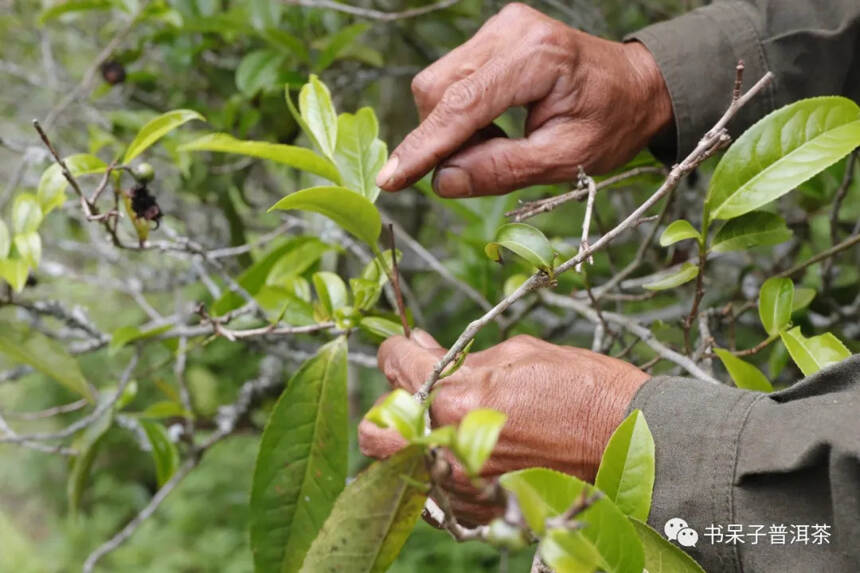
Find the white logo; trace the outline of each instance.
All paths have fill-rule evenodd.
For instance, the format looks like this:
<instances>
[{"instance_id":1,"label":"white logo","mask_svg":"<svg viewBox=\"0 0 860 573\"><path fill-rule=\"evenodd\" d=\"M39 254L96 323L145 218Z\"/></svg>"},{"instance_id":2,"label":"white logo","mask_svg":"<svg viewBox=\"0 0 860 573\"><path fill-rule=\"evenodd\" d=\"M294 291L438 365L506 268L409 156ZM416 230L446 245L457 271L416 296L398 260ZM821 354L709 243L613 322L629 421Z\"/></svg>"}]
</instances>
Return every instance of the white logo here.
<instances>
[{"instance_id":1,"label":"white logo","mask_svg":"<svg viewBox=\"0 0 860 573\"><path fill-rule=\"evenodd\" d=\"M681 545L685 547L695 547L699 537L697 532L689 526L687 522L683 519L675 517L668 520L664 527L664 532L668 540L676 541Z\"/></svg>"}]
</instances>

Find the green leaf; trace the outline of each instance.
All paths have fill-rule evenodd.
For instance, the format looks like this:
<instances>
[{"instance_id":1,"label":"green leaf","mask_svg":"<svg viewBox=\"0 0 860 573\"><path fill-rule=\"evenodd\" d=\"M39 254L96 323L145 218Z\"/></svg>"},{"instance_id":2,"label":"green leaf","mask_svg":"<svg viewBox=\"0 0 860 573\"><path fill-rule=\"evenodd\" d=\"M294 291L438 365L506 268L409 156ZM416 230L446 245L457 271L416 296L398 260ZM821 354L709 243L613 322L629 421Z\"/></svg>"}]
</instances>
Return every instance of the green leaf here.
<instances>
[{"instance_id":1,"label":"green leaf","mask_svg":"<svg viewBox=\"0 0 860 573\"><path fill-rule=\"evenodd\" d=\"M686 239L694 238L700 240L702 235L687 221L682 219L672 222L664 231L659 240L660 245L665 247Z\"/></svg>"},{"instance_id":2,"label":"green leaf","mask_svg":"<svg viewBox=\"0 0 860 573\"><path fill-rule=\"evenodd\" d=\"M699 270L698 266L692 263L684 262L678 270L671 273L663 275L651 282L642 285L644 289L653 290L664 290L674 288L690 281L697 277Z\"/></svg>"},{"instance_id":3,"label":"green leaf","mask_svg":"<svg viewBox=\"0 0 860 573\"><path fill-rule=\"evenodd\" d=\"M37 190L37 200L43 213L46 214L63 204L65 200L65 192L69 184L63 174L59 164L54 163L43 172ZM94 155L86 154L74 154L63 159L72 175L77 176L104 172L107 166L103 161Z\"/></svg>"},{"instance_id":4,"label":"green leaf","mask_svg":"<svg viewBox=\"0 0 860 573\"><path fill-rule=\"evenodd\" d=\"M312 150L296 146L258 141L244 141L236 139L226 133L211 133L179 147L177 151L207 151L237 154L270 160L304 171L317 175L336 183L340 183L340 176L334 164L328 159L319 155Z\"/></svg>"},{"instance_id":5,"label":"green leaf","mask_svg":"<svg viewBox=\"0 0 860 573\"><path fill-rule=\"evenodd\" d=\"M237 87L242 94L248 97L252 97L262 90L279 86L286 56L277 50L263 49L248 53L243 57L236 70L235 82Z\"/></svg>"},{"instance_id":6,"label":"green leaf","mask_svg":"<svg viewBox=\"0 0 860 573\"><path fill-rule=\"evenodd\" d=\"M311 74L308 83L303 86L299 94L299 110L304 123L309 131L309 135L325 156L333 159L337 140L338 121L328 88L320 81L316 75Z\"/></svg>"},{"instance_id":7,"label":"green leaf","mask_svg":"<svg viewBox=\"0 0 860 573\"><path fill-rule=\"evenodd\" d=\"M827 366L841 361L850 357L851 353L839 339L830 332L809 338L804 337L799 326L790 330L780 332L781 339L792 358L805 376L809 376Z\"/></svg>"},{"instance_id":8,"label":"green leaf","mask_svg":"<svg viewBox=\"0 0 860 573\"><path fill-rule=\"evenodd\" d=\"M791 309L792 313L805 308L810 304L817 294L814 288L796 287L794 293L794 298Z\"/></svg>"},{"instance_id":9,"label":"green leaf","mask_svg":"<svg viewBox=\"0 0 860 573\"><path fill-rule=\"evenodd\" d=\"M792 232L786 225L784 220L778 215L764 211L752 211L724 223L714 236L710 250L714 252L723 252L743 250L759 246L772 246L783 242L791 238Z\"/></svg>"},{"instance_id":10,"label":"green leaf","mask_svg":"<svg viewBox=\"0 0 860 573\"><path fill-rule=\"evenodd\" d=\"M125 152L123 163L127 164L139 155L169 132L190 121L195 120L205 121L204 117L196 111L185 109L180 109L165 113L147 122L140 130Z\"/></svg>"},{"instance_id":11,"label":"green leaf","mask_svg":"<svg viewBox=\"0 0 860 573\"><path fill-rule=\"evenodd\" d=\"M403 437L410 442L424 435L425 424L424 417L425 410L424 406L403 389L399 388L393 391L379 404L371 408L364 418L382 428L393 428Z\"/></svg>"},{"instance_id":12,"label":"green leaf","mask_svg":"<svg viewBox=\"0 0 860 573\"><path fill-rule=\"evenodd\" d=\"M332 316L335 311L349 304L349 298L346 286L342 279L336 273L325 271L314 273L312 280L319 299L328 316Z\"/></svg>"},{"instance_id":13,"label":"green leaf","mask_svg":"<svg viewBox=\"0 0 860 573\"><path fill-rule=\"evenodd\" d=\"M387 148L384 142L378 139L378 123L372 108L364 107L355 114L342 113L338 118L337 141L334 153L334 159L343 178L343 185L360 193L371 202L375 201L380 191L375 182L375 177L387 158Z\"/></svg>"},{"instance_id":14,"label":"green leaf","mask_svg":"<svg viewBox=\"0 0 860 573\"><path fill-rule=\"evenodd\" d=\"M166 400L153 403L141 412L137 414L138 417L152 419L177 418L191 418L192 414L183 409L179 403L172 401Z\"/></svg>"},{"instance_id":15,"label":"green leaf","mask_svg":"<svg viewBox=\"0 0 860 573\"><path fill-rule=\"evenodd\" d=\"M151 447L151 453L155 464L158 487L160 487L172 477L179 465L179 454L175 444L170 441L167 431L163 425L159 423L147 420L140 420L141 424Z\"/></svg>"},{"instance_id":16,"label":"green leaf","mask_svg":"<svg viewBox=\"0 0 860 573\"><path fill-rule=\"evenodd\" d=\"M608 573L619 572L638 572L642 570L644 557L633 527L622 511L604 495L575 518L587 525L583 529L570 532L564 536L578 539L569 543L582 544L586 549L576 553L588 555L596 552L602 560L601 568ZM527 523L536 534L542 536L546 530L546 519L564 513L579 499L584 490L587 497L593 495L596 489L578 478L545 468L531 468L502 475L499 479L501 486L515 494Z\"/></svg>"},{"instance_id":17,"label":"green leaf","mask_svg":"<svg viewBox=\"0 0 860 573\"><path fill-rule=\"evenodd\" d=\"M355 308L359 310L368 310L373 307L378 300L382 290L376 281L363 278L350 278L350 289L352 292Z\"/></svg>"},{"instance_id":18,"label":"green leaf","mask_svg":"<svg viewBox=\"0 0 860 573\"><path fill-rule=\"evenodd\" d=\"M340 337L324 346L295 373L273 409L263 433L253 479L250 507L251 544L257 572L296 571L344 487L347 475L348 427L346 380L347 372L347 347L345 338Z\"/></svg>"},{"instance_id":19,"label":"green leaf","mask_svg":"<svg viewBox=\"0 0 860 573\"><path fill-rule=\"evenodd\" d=\"M130 380L123 389L122 393L118 398L114 406L114 410L118 412L122 410L132 402L137 396L139 388L138 384L136 380Z\"/></svg>"},{"instance_id":20,"label":"green leaf","mask_svg":"<svg viewBox=\"0 0 860 573\"><path fill-rule=\"evenodd\" d=\"M359 571L367 573L385 572L397 556L419 517L427 495L416 486L416 482L426 482L428 478L422 447L407 447L384 461L375 462L349 485L338 499L329 517L307 554L300 573L328 573L332 571Z\"/></svg>"},{"instance_id":21,"label":"green leaf","mask_svg":"<svg viewBox=\"0 0 860 573\"><path fill-rule=\"evenodd\" d=\"M109 355L113 355L128 344L135 341L154 337L170 330L172 326L169 324L144 330L134 326L130 326L120 327L112 333L110 342L108 348Z\"/></svg>"},{"instance_id":22,"label":"green leaf","mask_svg":"<svg viewBox=\"0 0 860 573\"><path fill-rule=\"evenodd\" d=\"M26 364L38 371L56 380L71 390L83 396L92 402L94 399L88 383L81 372L76 360L68 354L63 346L24 324L0 319L0 351L12 360Z\"/></svg>"},{"instance_id":23,"label":"green leaf","mask_svg":"<svg viewBox=\"0 0 860 573\"><path fill-rule=\"evenodd\" d=\"M70 511L74 515L78 508L94 461L103 437L113 423L113 411L108 411L85 428L81 434L73 441L73 447L78 451L78 455L74 456L71 461L71 467L67 482L67 495Z\"/></svg>"},{"instance_id":24,"label":"green leaf","mask_svg":"<svg viewBox=\"0 0 860 573\"><path fill-rule=\"evenodd\" d=\"M109 10L114 7L115 3L113 0L58 0L41 12L38 22L40 27L51 20L68 13L89 11L102 10Z\"/></svg>"},{"instance_id":25,"label":"green leaf","mask_svg":"<svg viewBox=\"0 0 860 573\"><path fill-rule=\"evenodd\" d=\"M760 319L762 324L769 335L775 335L790 325L794 293L794 287L791 279L774 277L767 280L762 284L759 294L759 302L758 306Z\"/></svg>"},{"instance_id":26,"label":"green leaf","mask_svg":"<svg viewBox=\"0 0 860 573\"><path fill-rule=\"evenodd\" d=\"M579 533L557 528L549 530L541 541L539 549L542 560L550 566L554 573L591 573L606 568L604 561L594 545L585 541Z\"/></svg>"},{"instance_id":27,"label":"green leaf","mask_svg":"<svg viewBox=\"0 0 860 573\"><path fill-rule=\"evenodd\" d=\"M411 441L411 443L424 445L434 447L438 446L451 447L456 437L456 427L449 425L433 429L430 433L417 437Z\"/></svg>"},{"instance_id":28,"label":"green leaf","mask_svg":"<svg viewBox=\"0 0 860 573\"><path fill-rule=\"evenodd\" d=\"M741 359L734 355L729 351L724 349L716 348L714 350L720 359L738 388L769 393L773 391L772 385L765 375L755 366Z\"/></svg>"},{"instance_id":29,"label":"green leaf","mask_svg":"<svg viewBox=\"0 0 860 573\"><path fill-rule=\"evenodd\" d=\"M295 192L283 198L270 208L269 211L298 209L319 213L331 219L347 231L366 243L375 251L378 238L381 232L381 220L378 212L372 203L360 195L344 187L325 186L310 188Z\"/></svg>"},{"instance_id":30,"label":"green leaf","mask_svg":"<svg viewBox=\"0 0 860 573\"><path fill-rule=\"evenodd\" d=\"M860 144L860 107L849 99L841 97L818 97L798 101L770 113L742 134L727 151L714 171L705 204L706 212L714 219L731 219L753 210L781 196L842 158Z\"/></svg>"},{"instance_id":31,"label":"green leaf","mask_svg":"<svg viewBox=\"0 0 860 573\"><path fill-rule=\"evenodd\" d=\"M626 514L646 521L650 511L653 487L655 478L655 447L652 435L642 412L636 409L619 425L613 433L603 454L594 485L602 491Z\"/></svg>"},{"instance_id":32,"label":"green leaf","mask_svg":"<svg viewBox=\"0 0 860 573\"><path fill-rule=\"evenodd\" d=\"M369 24L365 22L360 22L342 28L329 38L325 47L318 58L315 67L315 71L320 72L324 70L330 66L341 52L354 41L359 36L370 28Z\"/></svg>"},{"instance_id":33,"label":"green leaf","mask_svg":"<svg viewBox=\"0 0 860 573\"><path fill-rule=\"evenodd\" d=\"M507 418L506 414L490 409L477 409L468 413L459 424L453 446L453 450L462 463L468 474L477 476L484 464L491 454Z\"/></svg>"},{"instance_id":34,"label":"green leaf","mask_svg":"<svg viewBox=\"0 0 860 573\"><path fill-rule=\"evenodd\" d=\"M17 293L21 292L26 285L29 274L29 265L25 262L19 259L0 259L0 278L4 279L13 289Z\"/></svg>"},{"instance_id":35,"label":"green leaf","mask_svg":"<svg viewBox=\"0 0 860 573\"><path fill-rule=\"evenodd\" d=\"M404 332L401 324L381 317L363 317L359 324L361 328L372 334L385 338L398 335L403 336Z\"/></svg>"},{"instance_id":36,"label":"green leaf","mask_svg":"<svg viewBox=\"0 0 860 573\"><path fill-rule=\"evenodd\" d=\"M445 368L439 376L439 380L449 377L458 371L464 363L470 351L475 339L473 337L465 346L461 351L456 354L454 361Z\"/></svg>"},{"instance_id":37,"label":"green leaf","mask_svg":"<svg viewBox=\"0 0 860 573\"><path fill-rule=\"evenodd\" d=\"M15 234L22 234L37 231L43 219L43 214L36 196L31 193L21 193L15 197L12 209L12 224Z\"/></svg>"},{"instance_id":38,"label":"green leaf","mask_svg":"<svg viewBox=\"0 0 860 573\"><path fill-rule=\"evenodd\" d=\"M14 243L21 258L30 268L37 268L41 260L42 250L42 244L40 236L37 232L29 232L15 235Z\"/></svg>"},{"instance_id":39,"label":"green leaf","mask_svg":"<svg viewBox=\"0 0 860 573\"><path fill-rule=\"evenodd\" d=\"M4 221L0 218L0 260L5 259L9 256L9 254L11 247L11 239L9 231L7 226Z\"/></svg>"},{"instance_id":40,"label":"green leaf","mask_svg":"<svg viewBox=\"0 0 860 573\"><path fill-rule=\"evenodd\" d=\"M536 228L522 223L513 223L503 225L497 230L494 242L487 244L484 250L488 257L497 262L502 262L501 247L512 251L536 267L547 272L552 271L552 263L554 256L553 250L549 242L542 232Z\"/></svg>"},{"instance_id":41,"label":"green leaf","mask_svg":"<svg viewBox=\"0 0 860 573\"><path fill-rule=\"evenodd\" d=\"M701 566L686 553L678 547L674 545L645 523L632 517L631 521L642 544L644 552L644 568L649 573L705 573Z\"/></svg>"}]
</instances>

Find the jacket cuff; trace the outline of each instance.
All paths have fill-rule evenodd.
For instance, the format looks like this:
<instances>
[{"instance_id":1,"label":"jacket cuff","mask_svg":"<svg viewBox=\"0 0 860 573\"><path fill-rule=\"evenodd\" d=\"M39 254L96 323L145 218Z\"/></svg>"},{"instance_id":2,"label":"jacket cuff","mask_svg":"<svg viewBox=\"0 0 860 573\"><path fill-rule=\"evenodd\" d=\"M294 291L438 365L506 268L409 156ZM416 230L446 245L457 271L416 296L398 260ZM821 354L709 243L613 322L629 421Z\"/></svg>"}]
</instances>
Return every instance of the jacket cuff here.
<instances>
[{"instance_id":1,"label":"jacket cuff","mask_svg":"<svg viewBox=\"0 0 860 573\"><path fill-rule=\"evenodd\" d=\"M735 77L735 68L739 60L744 60L744 89L749 88L767 72L768 66L755 24L756 17L748 3L736 1L715 3L688 13L672 20L651 25L626 37L624 41L639 41L651 52L661 71L672 101L675 128L673 133L661 134L652 141L650 147L655 156L668 163L680 161L694 149L699 140L720 118L730 103ZM734 137L773 108L773 85L771 84L741 110L728 128Z\"/></svg>"},{"instance_id":2,"label":"jacket cuff","mask_svg":"<svg viewBox=\"0 0 860 573\"><path fill-rule=\"evenodd\" d=\"M733 570L735 559L731 546L705 543L703 536L708 525L730 523L732 516L731 501L739 438L752 405L767 395L686 378L656 377L646 382L635 395L629 409L641 409L655 440L656 474L649 524L661 533L670 518L683 518L699 535L701 541L694 548L683 548L708 571L722 571Z\"/></svg>"}]
</instances>

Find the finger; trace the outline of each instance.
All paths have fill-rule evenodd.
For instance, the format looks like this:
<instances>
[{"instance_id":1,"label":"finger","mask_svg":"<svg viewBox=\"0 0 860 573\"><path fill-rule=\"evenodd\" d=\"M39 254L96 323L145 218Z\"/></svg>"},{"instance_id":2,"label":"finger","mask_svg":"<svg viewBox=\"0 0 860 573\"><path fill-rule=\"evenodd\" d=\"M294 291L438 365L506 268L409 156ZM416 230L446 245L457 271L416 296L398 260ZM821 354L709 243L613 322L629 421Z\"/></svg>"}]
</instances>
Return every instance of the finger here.
<instances>
[{"instance_id":1,"label":"finger","mask_svg":"<svg viewBox=\"0 0 860 573\"><path fill-rule=\"evenodd\" d=\"M402 388L412 393L418 390L432 371L435 364L446 352L428 333L417 334L418 339L408 339L402 336L395 336L388 339L381 345L378 354L378 366L394 388Z\"/></svg>"},{"instance_id":2,"label":"finger","mask_svg":"<svg viewBox=\"0 0 860 573\"><path fill-rule=\"evenodd\" d=\"M438 104L423 122L407 136L380 171L377 177L377 185L389 191L401 189L419 179L437 164L461 147L476 131L489 125L494 119L511 106L522 105L540 98L548 92L554 80L552 74L538 74L527 66L528 58L518 51L511 55L493 59L472 75L453 84L446 89Z\"/></svg>"},{"instance_id":3,"label":"finger","mask_svg":"<svg viewBox=\"0 0 860 573\"><path fill-rule=\"evenodd\" d=\"M538 183L546 184L572 180L577 174L578 166L590 160L586 157L576 157L570 146L561 145L560 141L577 135L568 122L560 122L537 131L522 139L493 138L480 144L462 150L448 158L437 168L433 178L433 189L439 196L450 198L459 198L502 194Z\"/></svg>"}]
</instances>

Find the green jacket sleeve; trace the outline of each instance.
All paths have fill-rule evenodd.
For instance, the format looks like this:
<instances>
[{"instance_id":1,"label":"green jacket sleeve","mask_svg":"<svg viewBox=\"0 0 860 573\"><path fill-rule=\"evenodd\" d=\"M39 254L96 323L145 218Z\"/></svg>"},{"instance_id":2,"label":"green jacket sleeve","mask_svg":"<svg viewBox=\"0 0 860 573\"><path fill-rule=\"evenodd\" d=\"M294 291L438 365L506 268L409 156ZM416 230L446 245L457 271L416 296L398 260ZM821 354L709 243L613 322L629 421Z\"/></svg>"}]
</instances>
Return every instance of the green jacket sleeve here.
<instances>
[{"instance_id":1,"label":"green jacket sleeve","mask_svg":"<svg viewBox=\"0 0 860 573\"><path fill-rule=\"evenodd\" d=\"M698 544L685 549L710 573L735 572L803 571L860 572L860 371L860 354L814 374L782 392L763 394L686 378L655 377L642 386L629 407L641 409L654 436L656 451L656 478L650 524L661 533L668 519L681 518L698 533Z\"/></svg>"},{"instance_id":2,"label":"green jacket sleeve","mask_svg":"<svg viewBox=\"0 0 860 573\"><path fill-rule=\"evenodd\" d=\"M769 70L775 74L775 81L744 108L729 127L733 135L737 135L771 110L799 99L820 95L843 95L860 102L860 0L730 0L716 2L673 19L644 28L625 39L641 41L654 56L666 81L672 101L675 121L674 132L663 134L652 142L652 151L664 161L673 162L685 157L725 110L730 100L737 60L745 62L744 85L749 87Z\"/></svg>"}]
</instances>

